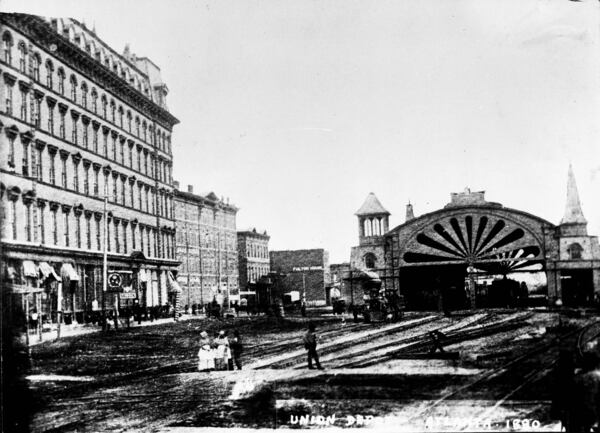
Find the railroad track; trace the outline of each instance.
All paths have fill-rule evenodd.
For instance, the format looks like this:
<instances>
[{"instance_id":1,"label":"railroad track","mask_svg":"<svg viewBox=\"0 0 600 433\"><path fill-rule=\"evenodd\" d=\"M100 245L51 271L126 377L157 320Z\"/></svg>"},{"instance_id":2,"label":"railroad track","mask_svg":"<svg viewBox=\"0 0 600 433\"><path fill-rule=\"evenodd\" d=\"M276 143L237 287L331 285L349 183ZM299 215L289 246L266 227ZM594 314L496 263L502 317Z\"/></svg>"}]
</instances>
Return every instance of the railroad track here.
<instances>
[{"instance_id":1,"label":"railroad track","mask_svg":"<svg viewBox=\"0 0 600 433\"><path fill-rule=\"evenodd\" d=\"M360 368L370 366L393 359L400 355L430 348L432 343L429 335L430 331L439 330L446 335L444 343L448 345L489 335L510 330L524 325L531 314L516 314L496 322L491 314L478 321L459 327L452 325L435 329L427 329L423 332L416 335L385 343L352 353L347 360L335 364L335 368Z\"/></svg>"},{"instance_id":2,"label":"railroad track","mask_svg":"<svg viewBox=\"0 0 600 433\"><path fill-rule=\"evenodd\" d=\"M541 342L537 344L527 352L483 374L473 381L445 394L426 407L413 414L408 420L408 425L415 425L418 420L422 420L434 416L436 412L447 413L443 406L450 399L456 400L460 397L467 398L467 394L481 393L493 386L493 381L504 384L503 377L510 378L510 382L517 383L515 387L511 388L495 401L493 405L484 408L473 416L469 425L480 425L493 417L494 412L511 397L529 385L542 379L552 371L557 361L557 356L551 352L559 351L559 343L571 339L577 334L577 348L583 340L600 337L600 321L574 330L546 341ZM539 356L543 355L550 361L540 363ZM466 430L470 426L466 426L461 429Z\"/></svg>"},{"instance_id":3,"label":"railroad track","mask_svg":"<svg viewBox=\"0 0 600 433\"><path fill-rule=\"evenodd\" d=\"M428 316L404 322L400 322L391 326L366 332L361 335L356 335L348 334L336 340L331 340L319 346L319 354L323 355L354 347L359 344L367 342L375 338L379 338L412 329L423 325L430 322L435 322L443 319L439 316ZM252 367L256 369L273 368L283 368L292 366L301 363L305 361L306 354L305 349L301 348L275 359L259 362ZM299 342L295 342L297 346L300 346Z\"/></svg>"}]
</instances>

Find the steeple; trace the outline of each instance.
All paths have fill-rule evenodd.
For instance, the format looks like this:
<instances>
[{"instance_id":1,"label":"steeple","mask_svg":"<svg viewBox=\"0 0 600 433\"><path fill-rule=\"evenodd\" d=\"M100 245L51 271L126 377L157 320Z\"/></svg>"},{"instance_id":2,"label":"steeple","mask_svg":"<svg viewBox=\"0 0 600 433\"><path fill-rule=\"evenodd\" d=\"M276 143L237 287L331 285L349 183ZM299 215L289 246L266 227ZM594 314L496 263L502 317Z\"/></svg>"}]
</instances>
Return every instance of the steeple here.
<instances>
[{"instance_id":1,"label":"steeple","mask_svg":"<svg viewBox=\"0 0 600 433\"><path fill-rule=\"evenodd\" d=\"M409 221L415 218L412 204L409 202L406 206L406 211L405 222Z\"/></svg>"},{"instance_id":2,"label":"steeple","mask_svg":"<svg viewBox=\"0 0 600 433\"><path fill-rule=\"evenodd\" d=\"M561 224L588 224L583 214L575 179L571 163L569 166L567 188L567 197L565 211Z\"/></svg>"},{"instance_id":3,"label":"steeple","mask_svg":"<svg viewBox=\"0 0 600 433\"><path fill-rule=\"evenodd\" d=\"M371 192L366 198L360 209L354 214L358 217L359 229L359 239L360 245L370 242L376 237L379 237L385 234L389 228L389 217L390 213L384 208L377 198L374 193Z\"/></svg>"},{"instance_id":4,"label":"steeple","mask_svg":"<svg viewBox=\"0 0 600 433\"><path fill-rule=\"evenodd\" d=\"M382 205L377 198L373 192L369 193L360 209L354 214L358 216L371 215L391 215Z\"/></svg>"}]
</instances>

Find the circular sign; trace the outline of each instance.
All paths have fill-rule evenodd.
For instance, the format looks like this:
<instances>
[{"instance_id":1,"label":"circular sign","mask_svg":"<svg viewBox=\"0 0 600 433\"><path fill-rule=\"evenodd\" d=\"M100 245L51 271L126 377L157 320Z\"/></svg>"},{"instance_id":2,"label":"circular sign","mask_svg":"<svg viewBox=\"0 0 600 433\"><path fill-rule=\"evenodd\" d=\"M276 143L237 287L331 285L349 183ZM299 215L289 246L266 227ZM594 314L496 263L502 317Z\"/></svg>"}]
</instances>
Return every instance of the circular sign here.
<instances>
[{"instance_id":1,"label":"circular sign","mask_svg":"<svg viewBox=\"0 0 600 433\"><path fill-rule=\"evenodd\" d=\"M113 273L109 275L108 280L110 287L114 288L121 287L122 282L122 278L120 274L116 273Z\"/></svg>"}]
</instances>

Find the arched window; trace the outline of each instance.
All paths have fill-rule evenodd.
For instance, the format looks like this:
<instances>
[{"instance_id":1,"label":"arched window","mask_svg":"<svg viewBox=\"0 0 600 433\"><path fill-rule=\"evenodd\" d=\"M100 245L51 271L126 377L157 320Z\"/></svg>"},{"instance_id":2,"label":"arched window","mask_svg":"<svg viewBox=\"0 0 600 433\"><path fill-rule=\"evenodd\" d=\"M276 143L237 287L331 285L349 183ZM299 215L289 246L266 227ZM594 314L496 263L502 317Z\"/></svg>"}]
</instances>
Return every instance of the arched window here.
<instances>
[{"instance_id":1,"label":"arched window","mask_svg":"<svg viewBox=\"0 0 600 433\"><path fill-rule=\"evenodd\" d=\"M108 106L107 100L105 95L102 95L101 99L102 109L102 115L104 119L107 119L107 104Z\"/></svg>"},{"instance_id":2,"label":"arched window","mask_svg":"<svg viewBox=\"0 0 600 433\"><path fill-rule=\"evenodd\" d=\"M374 269L376 266L376 256L372 253L367 253L364 257L365 267L368 269Z\"/></svg>"},{"instance_id":3,"label":"arched window","mask_svg":"<svg viewBox=\"0 0 600 433\"><path fill-rule=\"evenodd\" d=\"M147 140L147 125L145 120L143 121L142 122L142 131L143 137L142 137L145 143Z\"/></svg>"},{"instance_id":4,"label":"arched window","mask_svg":"<svg viewBox=\"0 0 600 433\"><path fill-rule=\"evenodd\" d=\"M111 121L114 123L112 124L116 123L116 105L114 100L111 100L110 104L111 116Z\"/></svg>"},{"instance_id":5,"label":"arched window","mask_svg":"<svg viewBox=\"0 0 600 433\"><path fill-rule=\"evenodd\" d=\"M13 41L11 33L7 31L6 30L3 34L2 38L3 44L3 56L4 60L8 65L12 64L12 51Z\"/></svg>"},{"instance_id":6,"label":"arched window","mask_svg":"<svg viewBox=\"0 0 600 433\"><path fill-rule=\"evenodd\" d=\"M32 58L31 61L32 78L36 81L40 82L40 72L41 58L39 54L40 53L35 53Z\"/></svg>"},{"instance_id":7,"label":"arched window","mask_svg":"<svg viewBox=\"0 0 600 433\"><path fill-rule=\"evenodd\" d=\"M20 41L18 45L19 57L19 68L20 72L25 73L26 73L26 62L27 50L24 42Z\"/></svg>"},{"instance_id":8,"label":"arched window","mask_svg":"<svg viewBox=\"0 0 600 433\"><path fill-rule=\"evenodd\" d=\"M97 102L98 96L97 92L95 88L92 88L91 94L92 110L93 112L97 114Z\"/></svg>"},{"instance_id":9,"label":"arched window","mask_svg":"<svg viewBox=\"0 0 600 433\"><path fill-rule=\"evenodd\" d=\"M81 85L81 103L83 107L87 109L88 93L88 88L86 83L84 81Z\"/></svg>"},{"instance_id":10,"label":"arched window","mask_svg":"<svg viewBox=\"0 0 600 433\"><path fill-rule=\"evenodd\" d=\"M581 259L583 250L582 246L578 243L572 243L567 249L569 256L570 259Z\"/></svg>"},{"instance_id":11,"label":"arched window","mask_svg":"<svg viewBox=\"0 0 600 433\"><path fill-rule=\"evenodd\" d=\"M119 106L118 110L119 118L119 123L121 128L123 128L124 123L123 120L124 115L124 111L122 106Z\"/></svg>"},{"instance_id":12,"label":"arched window","mask_svg":"<svg viewBox=\"0 0 600 433\"><path fill-rule=\"evenodd\" d=\"M136 135L139 139L140 137L140 121L139 117L136 116L135 121L136 131Z\"/></svg>"},{"instance_id":13,"label":"arched window","mask_svg":"<svg viewBox=\"0 0 600 433\"><path fill-rule=\"evenodd\" d=\"M368 237L371 236L372 236L372 229L371 220L369 219L365 219L364 222L364 236Z\"/></svg>"},{"instance_id":14,"label":"arched window","mask_svg":"<svg viewBox=\"0 0 600 433\"><path fill-rule=\"evenodd\" d=\"M59 68L57 73L58 77L58 90L60 94L64 96L65 86L65 80L66 76L64 70L61 68Z\"/></svg>"},{"instance_id":15,"label":"arched window","mask_svg":"<svg viewBox=\"0 0 600 433\"><path fill-rule=\"evenodd\" d=\"M51 60L47 60L45 65L46 69L46 86L51 89L53 88L53 77L54 69L53 64Z\"/></svg>"},{"instance_id":16,"label":"arched window","mask_svg":"<svg viewBox=\"0 0 600 433\"><path fill-rule=\"evenodd\" d=\"M128 109L127 113L128 131L130 134L132 131L132 115L130 111Z\"/></svg>"},{"instance_id":17,"label":"arched window","mask_svg":"<svg viewBox=\"0 0 600 433\"><path fill-rule=\"evenodd\" d=\"M71 75L70 80L70 84L71 88L70 95L72 101L75 102L77 101L77 80L75 76L76 75Z\"/></svg>"}]
</instances>

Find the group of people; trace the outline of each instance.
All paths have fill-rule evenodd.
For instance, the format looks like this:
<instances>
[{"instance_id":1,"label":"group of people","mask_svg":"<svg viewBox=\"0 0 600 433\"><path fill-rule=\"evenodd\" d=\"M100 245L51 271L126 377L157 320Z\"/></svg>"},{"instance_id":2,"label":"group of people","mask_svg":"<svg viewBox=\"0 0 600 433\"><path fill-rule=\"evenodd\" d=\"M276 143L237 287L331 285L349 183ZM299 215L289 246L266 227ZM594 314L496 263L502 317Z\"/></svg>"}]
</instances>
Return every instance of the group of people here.
<instances>
[{"instance_id":1,"label":"group of people","mask_svg":"<svg viewBox=\"0 0 600 433\"><path fill-rule=\"evenodd\" d=\"M207 372L217 370L233 370L235 366L238 370L242 370L241 356L243 349L242 340L238 330L233 330L233 337L229 339L227 331L222 330L212 338L210 337L207 331L202 331L200 335L200 347L198 353L198 370L202 372ZM317 343L319 338L316 334L316 325L312 322L308 322L308 330L303 337L302 341L307 354L308 368L312 369L316 368L322 370L317 351Z\"/></svg>"},{"instance_id":2,"label":"group of people","mask_svg":"<svg viewBox=\"0 0 600 433\"><path fill-rule=\"evenodd\" d=\"M233 370L235 365L239 371L242 369L241 356L243 349L242 340L238 330L233 330L233 337L229 340L227 331L223 330L216 334L212 339L206 331L201 332L200 337L200 348L198 352L198 370L205 372L216 370Z\"/></svg>"}]
</instances>

